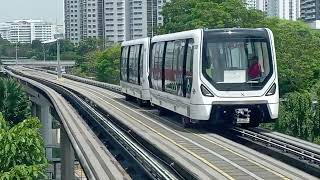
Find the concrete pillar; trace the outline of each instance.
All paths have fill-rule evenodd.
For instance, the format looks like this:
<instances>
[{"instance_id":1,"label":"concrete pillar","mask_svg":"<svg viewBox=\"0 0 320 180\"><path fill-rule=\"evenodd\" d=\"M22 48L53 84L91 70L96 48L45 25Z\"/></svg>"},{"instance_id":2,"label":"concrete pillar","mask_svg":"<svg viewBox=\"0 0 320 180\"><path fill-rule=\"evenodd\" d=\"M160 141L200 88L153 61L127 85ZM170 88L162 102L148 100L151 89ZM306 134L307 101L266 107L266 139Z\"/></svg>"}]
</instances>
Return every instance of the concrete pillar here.
<instances>
[{"instance_id":1,"label":"concrete pillar","mask_svg":"<svg viewBox=\"0 0 320 180\"><path fill-rule=\"evenodd\" d=\"M41 107L41 117L40 117L42 124L42 134L44 139L45 145L52 145L52 117L50 111L50 105L48 104L42 104ZM46 151L46 155L49 161L50 160L52 159L52 150L51 148L47 148Z\"/></svg>"},{"instance_id":2,"label":"concrete pillar","mask_svg":"<svg viewBox=\"0 0 320 180\"><path fill-rule=\"evenodd\" d=\"M60 136L61 142L60 150L61 152L61 178L62 180L66 179L67 180L71 180L75 178L74 175L74 163L75 157L73 148L67 134L64 129L65 128L61 127L61 138Z\"/></svg>"}]
</instances>

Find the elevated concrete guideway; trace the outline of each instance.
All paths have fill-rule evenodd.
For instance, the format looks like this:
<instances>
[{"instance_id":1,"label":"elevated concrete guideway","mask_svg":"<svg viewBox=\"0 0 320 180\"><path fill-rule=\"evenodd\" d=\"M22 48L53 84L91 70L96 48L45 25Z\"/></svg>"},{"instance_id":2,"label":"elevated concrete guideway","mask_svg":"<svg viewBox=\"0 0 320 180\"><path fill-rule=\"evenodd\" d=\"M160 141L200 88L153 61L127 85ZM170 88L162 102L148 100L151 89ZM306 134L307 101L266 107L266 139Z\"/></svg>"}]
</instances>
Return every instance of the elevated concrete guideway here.
<instances>
[{"instance_id":1,"label":"elevated concrete guideway","mask_svg":"<svg viewBox=\"0 0 320 180\"><path fill-rule=\"evenodd\" d=\"M162 116L161 118L154 110L146 108L140 108L133 103L125 101L123 95L114 92L119 92L117 86L98 82L64 74L63 83L59 83L54 74L55 72L49 71L53 74L49 74L44 71L25 69L19 69L33 77L39 76L49 81L55 82L84 96L95 106L99 107L109 113L114 117L118 117L121 122L130 128L130 132L136 132L138 136L143 137L146 141L155 146L158 151L165 152L175 159L172 162L183 164L186 169L195 174L200 179L316 179L302 171L268 156L244 146L211 132L201 132L193 129L191 130L185 129L173 122L175 117ZM113 90L113 92L106 90L107 89ZM18 70L19 67L13 67Z\"/></svg>"},{"instance_id":2,"label":"elevated concrete guideway","mask_svg":"<svg viewBox=\"0 0 320 180\"><path fill-rule=\"evenodd\" d=\"M185 129L175 122L177 118L169 116L158 116L156 110L147 108L141 108L131 102L125 101L124 96L118 93L121 88L117 86L88 80L74 76L63 74L63 81L56 79L55 72L36 69L26 68L16 66L7 68L18 74L22 74L28 79L39 79L39 83L44 83L48 82L57 84L65 88L76 92L93 106L98 108L110 118L116 119L121 122L122 127L129 127L124 130L135 137L141 137L143 144L152 146L153 152L165 152L170 159L164 162L169 162L170 166L181 165L177 170L184 169L199 179L317 179L317 178L295 167L280 161L261 152L251 149L245 145L240 144L216 133L199 131L195 129ZM67 151L64 154L71 154ZM62 107L57 106L57 109ZM68 150L66 145L65 150Z\"/></svg>"},{"instance_id":3,"label":"elevated concrete guideway","mask_svg":"<svg viewBox=\"0 0 320 180\"><path fill-rule=\"evenodd\" d=\"M39 103L39 108L33 108L33 114L37 114L40 118L44 127L42 132L47 140L46 145L49 145L45 148L55 147L51 142L52 138L47 132L50 128L52 117L50 117L50 108L54 108L56 110L61 122L61 134L60 138L61 156L61 179L75 179L74 167L75 155L77 155L79 161L88 179L123 179L130 180L130 177L112 155L100 140L90 131L82 118L74 108L58 93L52 89L35 81L16 74L10 71L6 71L9 76L18 80L26 87L31 98L35 103ZM50 151L47 153L47 157L52 155ZM40 110L38 113L36 109ZM49 98L45 100L44 98Z\"/></svg>"},{"instance_id":4,"label":"elevated concrete guideway","mask_svg":"<svg viewBox=\"0 0 320 180\"><path fill-rule=\"evenodd\" d=\"M58 64L56 60L48 61L40 61L29 59L21 59L16 62L16 60L8 59L1 59L1 64L4 65L8 66L13 65L27 66L38 67L54 67L58 66ZM71 67L75 66L75 61L71 60L66 60L68 61L60 61L61 66L67 67Z\"/></svg>"}]
</instances>

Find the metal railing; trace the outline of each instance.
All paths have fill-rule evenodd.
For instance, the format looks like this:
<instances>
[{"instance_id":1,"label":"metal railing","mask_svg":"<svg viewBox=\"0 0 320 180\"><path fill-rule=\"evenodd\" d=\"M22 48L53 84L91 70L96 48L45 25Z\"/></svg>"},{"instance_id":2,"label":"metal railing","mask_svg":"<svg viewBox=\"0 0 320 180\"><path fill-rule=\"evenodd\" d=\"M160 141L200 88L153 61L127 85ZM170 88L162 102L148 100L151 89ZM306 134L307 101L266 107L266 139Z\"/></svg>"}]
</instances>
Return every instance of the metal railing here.
<instances>
[{"instance_id":1,"label":"metal railing","mask_svg":"<svg viewBox=\"0 0 320 180\"><path fill-rule=\"evenodd\" d=\"M27 60L17 60L19 61L13 60L1 60L1 63L4 65L14 65L31 66L38 66L45 67L58 66L58 65L57 61L45 61ZM75 66L75 61L61 61L61 65L64 66L69 66L67 67Z\"/></svg>"},{"instance_id":2,"label":"metal railing","mask_svg":"<svg viewBox=\"0 0 320 180\"><path fill-rule=\"evenodd\" d=\"M231 129L235 134L240 134L242 138L247 139L251 141L255 144L268 150L266 151L271 151L272 153L271 155L275 157L280 158L287 163L294 166L299 168L308 173L316 176L320 176L320 150L315 150L314 148L310 147L304 143L297 141L293 141L287 138L283 137L279 137L263 134L259 132L255 132L255 129L246 129L235 127ZM262 151L261 147L258 151Z\"/></svg>"}]
</instances>

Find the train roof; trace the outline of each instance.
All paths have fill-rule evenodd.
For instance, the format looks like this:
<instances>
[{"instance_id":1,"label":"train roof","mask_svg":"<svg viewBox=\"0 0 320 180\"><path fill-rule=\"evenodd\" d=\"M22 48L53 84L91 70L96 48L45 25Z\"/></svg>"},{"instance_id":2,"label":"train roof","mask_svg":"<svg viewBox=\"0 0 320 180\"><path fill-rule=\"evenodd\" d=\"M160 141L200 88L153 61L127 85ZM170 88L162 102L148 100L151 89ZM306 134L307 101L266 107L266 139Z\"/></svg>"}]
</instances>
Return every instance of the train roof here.
<instances>
[{"instance_id":1,"label":"train roof","mask_svg":"<svg viewBox=\"0 0 320 180\"><path fill-rule=\"evenodd\" d=\"M149 43L151 38L147 37L148 38L134 39L136 40L124 41L122 44L122 46L128 46L132 45L141 44Z\"/></svg>"},{"instance_id":2,"label":"train roof","mask_svg":"<svg viewBox=\"0 0 320 180\"><path fill-rule=\"evenodd\" d=\"M187 31L179 32L168 34L161 35L155 36L152 38L152 42L164 41L168 41L176 39L178 39L193 38L201 36L203 29L194 29L196 30L191 30Z\"/></svg>"},{"instance_id":3,"label":"train roof","mask_svg":"<svg viewBox=\"0 0 320 180\"><path fill-rule=\"evenodd\" d=\"M260 36L267 37L270 30L266 28L221 28L219 29L198 29L168 34L160 35L156 36L152 38L152 42L164 41L168 41L176 39L180 39L193 38L199 37L204 33L209 33L212 35L221 36L221 37L232 34L234 36L247 36L248 34L251 36Z\"/></svg>"},{"instance_id":4,"label":"train roof","mask_svg":"<svg viewBox=\"0 0 320 180\"><path fill-rule=\"evenodd\" d=\"M202 36L203 33L210 33L211 36L224 37L227 35L231 35L241 37L247 36L248 34L251 36L268 37L268 33L272 32L267 28L221 28L219 29L198 29L192 30L173 33L161 35L154 36L152 39L148 37L149 38L144 38L127 41L122 42L122 46L127 46L139 44L149 43L150 41L155 42L164 41L168 41L178 39L196 38Z\"/></svg>"},{"instance_id":5,"label":"train roof","mask_svg":"<svg viewBox=\"0 0 320 180\"><path fill-rule=\"evenodd\" d=\"M260 37L258 38L264 37L268 37L270 32L271 32L269 29L265 28L227 28L223 29L211 29L205 30L203 31L211 37L219 38L220 37L224 38L226 37L237 38L256 37Z\"/></svg>"}]
</instances>

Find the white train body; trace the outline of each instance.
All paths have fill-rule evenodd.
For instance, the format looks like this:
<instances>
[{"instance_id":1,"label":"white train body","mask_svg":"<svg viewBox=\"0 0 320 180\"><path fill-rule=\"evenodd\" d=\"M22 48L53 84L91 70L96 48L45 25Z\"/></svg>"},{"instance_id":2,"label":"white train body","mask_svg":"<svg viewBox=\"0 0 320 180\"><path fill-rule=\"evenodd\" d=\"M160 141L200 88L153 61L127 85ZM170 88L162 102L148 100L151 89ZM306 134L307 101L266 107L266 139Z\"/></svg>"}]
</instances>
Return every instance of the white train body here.
<instances>
[{"instance_id":1,"label":"white train body","mask_svg":"<svg viewBox=\"0 0 320 180\"><path fill-rule=\"evenodd\" d=\"M276 59L273 36L272 32L268 29L227 29L207 30L199 29L189 31L157 36L152 38L148 56L144 60L148 66L144 67L145 73L143 76L145 83L142 88L147 96L142 100L149 100L152 104L175 112L185 117L189 118L191 122L207 121L210 120L214 123L257 123L273 121L278 118L279 102L279 95ZM142 98L132 93L133 89L140 89L135 85L121 81L123 92L135 97ZM125 46L129 45L131 41L122 44Z\"/></svg>"},{"instance_id":2,"label":"white train body","mask_svg":"<svg viewBox=\"0 0 320 180\"><path fill-rule=\"evenodd\" d=\"M126 63L127 69L121 64L121 76L120 85L122 88L122 92L132 97L135 97L144 101L150 101L150 96L148 76L149 76L149 56L150 42L150 38L141 39L123 42L122 45L122 50L121 63L125 62L123 54L127 53L129 62ZM134 59L136 63L130 63L131 58L129 56L133 54L135 55L135 59ZM135 53L130 53L133 48L137 48L136 49ZM134 75L134 78L130 78L130 76ZM127 50L129 52L124 52ZM126 75L123 74L126 73Z\"/></svg>"}]
</instances>

